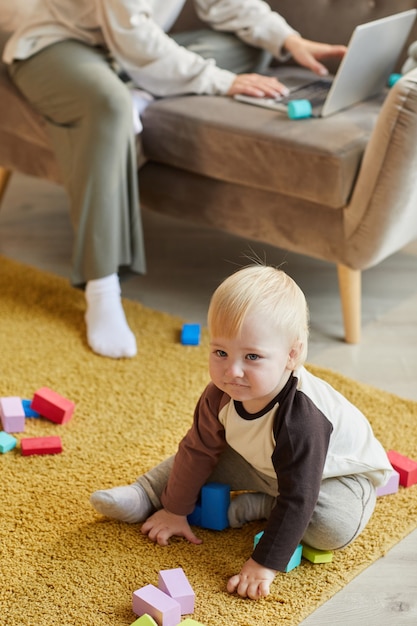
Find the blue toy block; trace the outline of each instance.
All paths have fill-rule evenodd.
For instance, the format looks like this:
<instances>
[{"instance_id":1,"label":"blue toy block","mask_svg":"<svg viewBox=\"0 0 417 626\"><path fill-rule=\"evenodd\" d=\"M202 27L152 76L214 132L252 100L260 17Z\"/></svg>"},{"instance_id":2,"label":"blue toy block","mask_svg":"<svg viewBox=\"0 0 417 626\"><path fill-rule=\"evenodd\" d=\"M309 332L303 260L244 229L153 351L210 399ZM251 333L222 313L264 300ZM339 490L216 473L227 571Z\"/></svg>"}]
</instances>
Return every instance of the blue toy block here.
<instances>
[{"instance_id":1,"label":"blue toy block","mask_svg":"<svg viewBox=\"0 0 417 626\"><path fill-rule=\"evenodd\" d=\"M184 345L199 345L200 341L201 328L199 324L184 324L182 328L181 337L181 343Z\"/></svg>"},{"instance_id":2,"label":"blue toy block","mask_svg":"<svg viewBox=\"0 0 417 626\"><path fill-rule=\"evenodd\" d=\"M182 568L177 568L166 570L160 570L158 577L158 588L179 603L181 607L181 614L191 614L194 612L195 598L195 594Z\"/></svg>"},{"instance_id":3,"label":"blue toy block","mask_svg":"<svg viewBox=\"0 0 417 626\"><path fill-rule=\"evenodd\" d=\"M26 417L35 418L39 418L40 414L32 409L31 406L31 400L29 399L22 399L22 403L24 411Z\"/></svg>"},{"instance_id":4,"label":"blue toy block","mask_svg":"<svg viewBox=\"0 0 417 626\"><path fill-rule=\"evenodd\" d=\"M5 453L10 451L16 447L17 443L17 439L8 433L1 431L0 434L0 451L1 453Z\"/></svg>"},{"instance_id":5,"label":"blue toy block","mask_svg":"<svg viewBox=\"0 0 417 626\"><path fill-rule=\"evenodd\" d=\"M227 513L230 503L230 486L225 484L212 482L204 485L201 491L201 527L213 530L223 530L229 526L228 517Z\"/></svg>"},{"instance_id":6,"label":"blue toy block","mask_svg":"<svg viewBox=\"0 0 417 626\"><path fill-rule=\"evenodd\" d=\"M299 544L294 552L287 565L285 571L287 573L296 567L301 563L302 553L303 548L301 544ZM255 535L254 540L254 547L255 549L264 533L264 531L261 531Z\"/></svg>"},{"instance_id":7,"label":"blue toy block","mask_svg":"<svg viewBox=\"0 0 417 626\"><path fill-rule=\"evenodd\" d=\"M202 524L201 519L201 503L197 503L192 513L191 513L187 516L187 520L190 525L199 526L203 525Z\"/></svg>"}]
</instances>

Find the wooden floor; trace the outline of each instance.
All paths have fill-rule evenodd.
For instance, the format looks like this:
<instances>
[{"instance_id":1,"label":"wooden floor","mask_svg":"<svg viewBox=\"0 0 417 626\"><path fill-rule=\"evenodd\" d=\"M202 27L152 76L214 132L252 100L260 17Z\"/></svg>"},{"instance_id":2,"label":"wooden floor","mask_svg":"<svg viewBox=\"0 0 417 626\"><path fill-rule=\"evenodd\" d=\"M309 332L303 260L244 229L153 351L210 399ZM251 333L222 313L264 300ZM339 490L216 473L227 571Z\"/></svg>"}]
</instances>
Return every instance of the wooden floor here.
<instances>
[{"instance_id":1,"label":"wooden floor","mask_svg":"<svg viewBox=\"0 0 417 626\"><path fill-rule=\"evenodd\" d=\"M331 265L213 231L198 228L143 211L148 265L148 275L131 279L123 283L123 295L140 301L147 306L179 316L192 322L204 323L209 297L219 282L239 265L246 264L245 255L252 252L274 265L282 265L297 280L307 296L311 314L311 336L308 362L341 372L352 378L405 397L417 400L417 242L363 274L363 336L360 346L350 346L342 342L342 325L336 271ZM417 531L414 531L383 558L370 567L303 622L304 626L417 626ZM12 179L0 212L0 254L69 277L71 250L71 231L66 200L62 189L50 184L16 175Z\"/></svg>"}]
</instances>

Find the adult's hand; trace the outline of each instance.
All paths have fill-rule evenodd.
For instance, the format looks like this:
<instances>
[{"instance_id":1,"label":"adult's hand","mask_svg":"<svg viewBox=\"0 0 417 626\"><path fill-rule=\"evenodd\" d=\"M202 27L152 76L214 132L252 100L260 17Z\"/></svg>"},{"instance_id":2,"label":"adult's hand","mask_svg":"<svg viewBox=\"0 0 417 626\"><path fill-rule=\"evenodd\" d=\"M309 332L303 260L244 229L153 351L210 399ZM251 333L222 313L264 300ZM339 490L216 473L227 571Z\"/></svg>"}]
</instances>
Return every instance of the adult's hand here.
<instances>
[{"instance_id":1,"label":"adult's hand","mask_svg":"<svg viewBox=\"0 0 417 626\"><path fill-rule=\"evenodd\" d=\"M274 77L253 73L251 74L243 74L237 75L230 88L227 95L231 96L241 94L257 97L265 97L274 98L280 95L288 95L288 88Z\"/></svg>"},{"instance_id":2,"label":"adult's hand","mask_svg":"<svg viewBox=\"0 0 417 626\"><path fill-rule=\"evenodd\" d=\"M284 43L284 47L300 65L308 69L321 76L327 75L328 71L325 65L320 62L326 59L341 59L346 52L346 46L342 45L334 45L308 40L303 38L295 34L287 37Z\"/></svg>"}]
</instances>

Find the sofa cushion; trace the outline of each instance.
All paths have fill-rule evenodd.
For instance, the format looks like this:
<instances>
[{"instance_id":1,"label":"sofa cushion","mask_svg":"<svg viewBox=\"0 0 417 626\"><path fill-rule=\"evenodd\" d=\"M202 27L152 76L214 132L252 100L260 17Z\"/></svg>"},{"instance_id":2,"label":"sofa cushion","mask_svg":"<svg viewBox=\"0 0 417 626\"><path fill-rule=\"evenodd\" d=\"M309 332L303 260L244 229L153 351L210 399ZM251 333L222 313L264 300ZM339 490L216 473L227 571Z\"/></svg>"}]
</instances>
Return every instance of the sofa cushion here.
<instances>
[{"instance_id":1,"label":"sofa cushion","mask_svg":"<svg viewBox=\"0 0 417 626\"><path fill-rule=\"evenodd\" d=\"M364 150L376 121L383 99L379 98L362 103L325 119L289 120L285 114L238 102L230 98L203 96L186 96L157 101L147 108L143 116L143 143L146 156L149 160L219 180L279 193L286 196L298 197L336 209L346 205L354 185Z\"/></svg>"}]
</instances>

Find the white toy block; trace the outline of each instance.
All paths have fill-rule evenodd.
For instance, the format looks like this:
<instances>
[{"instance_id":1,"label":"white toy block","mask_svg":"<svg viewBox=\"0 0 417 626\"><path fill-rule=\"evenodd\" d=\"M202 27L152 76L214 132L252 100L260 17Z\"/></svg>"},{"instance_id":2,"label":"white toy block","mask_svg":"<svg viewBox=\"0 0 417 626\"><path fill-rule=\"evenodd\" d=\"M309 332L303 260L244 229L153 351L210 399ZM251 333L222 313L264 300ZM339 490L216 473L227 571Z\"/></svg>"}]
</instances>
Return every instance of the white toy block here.
<instances>
[{"instance_id":1,"label":"white toy block","mask_svg":"<svg viewBox=\"0 0 417 626\"><path fill-rule=\"evenodd\" d=\"M376 492L377 497L391 494L396 493L399 489L400 474L394 469L387 483L383 486L377 487Z\"/></svg>"},{"instance_id":2,"label":"white toy block","mask_svg":"<svg viewBox=\"0 0 417 626\"><path fill-rule=\"evenodd\" d=\"M181 614L191 614L194 612L195 598L195 594L182 568L173 568L175 569L163 570L160 571L158 577L158 588L162 591L167 594L179 603L181 607Z\"/></svg>"}]
</instances>

